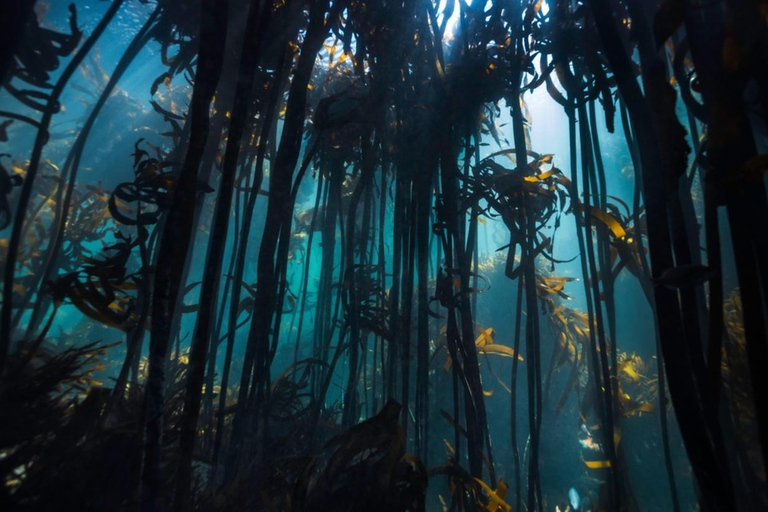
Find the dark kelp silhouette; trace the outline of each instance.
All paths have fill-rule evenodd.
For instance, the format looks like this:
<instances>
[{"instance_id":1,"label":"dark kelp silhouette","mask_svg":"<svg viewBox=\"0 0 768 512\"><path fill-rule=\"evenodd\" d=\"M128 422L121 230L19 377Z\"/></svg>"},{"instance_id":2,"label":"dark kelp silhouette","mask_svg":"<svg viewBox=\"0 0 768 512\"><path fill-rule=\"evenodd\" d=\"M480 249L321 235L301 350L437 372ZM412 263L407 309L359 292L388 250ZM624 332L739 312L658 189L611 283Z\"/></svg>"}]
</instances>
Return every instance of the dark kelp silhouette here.
<instances>
[{"instance_id":1,"label":"dark kelp silhouette","mask_svg":"<svg viewBox=\"0 0 768 512\"><path fill-rule=\"evenodd\" d=\"M627 426L658 419L671 509L683 509L668 413L674 412L703 510L757 510L768 506L765 466L768 449L768 406L759 399L768 387L766 329L768 240L756 227L768 224L764 179L768 81L765 6L762 2L587 1L405 2L228 0L111 2L84 29L73 4L55 30L34 3L10 0L0 22L0 252L4 268L0 329L0 507L27 510L425 510L430 495L446 510L550 510L560 499L548 485L547 420L578 417L582 445L593 453L577 466L597 483L583 498L593 510L639 510L644 499L634 492ZM654 316L656 361L626 348L621 323L625 281L635 284ZM531 94L544 95L566 114L569 154L563 157L532 148ZM99 47L127 8L137 27L109 74L101 64ZM119 87L141 58L163 67L146 84L149 99L135 100ZM100 119L113 118L112 128L133 147L132 166L108 148L95 159ZM612 150L620 139L633 169L632 200L614 190ZM65 130L56 123L69 90L80 92L86 112ZM128 134L117 118L130 108L158 121ZM498 279L517 280L512 302L488 305ZM481 237L503 233L499 254L482 261ZM510 393L509 432L499 432L498 395ZM86 177L93 160L114 178L108 187ZM509 316L481 326L488 307L505 308ZM574 234L571 248L559 242L565 229ZM429 466L447 448L447 463ZM72 80L81 68L86 87Z\"/></svg>"}]
</instances>

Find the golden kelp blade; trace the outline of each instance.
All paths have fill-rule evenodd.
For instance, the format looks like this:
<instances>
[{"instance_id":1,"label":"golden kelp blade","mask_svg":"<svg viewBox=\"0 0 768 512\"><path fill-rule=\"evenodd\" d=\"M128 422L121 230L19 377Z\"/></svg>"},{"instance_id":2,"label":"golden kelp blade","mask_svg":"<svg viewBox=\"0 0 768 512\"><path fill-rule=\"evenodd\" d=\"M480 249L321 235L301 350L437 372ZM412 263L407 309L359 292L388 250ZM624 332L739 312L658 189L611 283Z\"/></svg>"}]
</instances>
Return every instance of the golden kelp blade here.
<instances>
[{"instance_id":1,"label":"golden kelp blade","mask_svg":"<svg viewBox=\"0 0 768 512\"><path fill-rule=\"evenodd\" d=\"M495 512L499 509L505 512L511 512L512 506L505 502L503 498L506 494L506 486L502 487L497 491L492 490L488 485L478 478L473 478L489 497L490 501L485 508L487 512Z\"/></svg>"},{"instance_id":2,"label":"golden kelp blade","mask_svg":"<svg viewBox=\"0 0 768 512\"><path fill-rule=\"evenodd\" d=\"M499 344L491 344L480 348L479 353L482 354L487 354L498 355L504 357L508 357L512 358L517 357L518 361L524 361L524 358L520 355L515 353L513 349L507 346Z\"/></svg>"},{"instance_id":3,"label":"golden kelp blade","mask_svg":"<svg viewBox=\"0 0 768 512\"><path fill-rule=\"evenodd\" d=\"M633 382L638 382L641 380L641 376L634 369L631 364L632 363L627 362L621 367L621 371L627 374Z\"/></svg>"},{"instance_id":4,"label":"golden kelp blade","mask_svg":"<svg viewBox=\"0 0 768 512\"><path fill-rule=\"evenodd\" d=\"M641 413L645 413L649 414L655 412L655 405L649 402L644 402L640 403L636 402L630 402L628 408L626 408L622 415L627 418L641 415Z\"/></svg>"},{"instance_id":5,"label":"golden kelp blade","mask_svg":"<svg viewBox=\"0 0 768 512\"><path fill-rule=\"evenodd\" d=\"M619 239L623 239L627 233L623 226L612 216L599 208L593 207L589 207L589 211L590 215L604 224L610 229L615 238Z\"/></svg>"},{"instance_id":6,"label":"golden kelp blade","mask_svg":"<svg viewBox=\"0 0 768 512\"><path fill-rule=\"evenodd\" d=\"M480 335L476 338L475 342L476 346L480 348L484 347L489 344L493 344L493 340L495 336L495 330L492 328L488 328L481 331Z\"/></svg>"},{"instance_id":7,"label":"golden kelp blade","mask_svg":"<svg viewBox=\"0 0 768 512\"><path fill-rule=\"evenodd\" d=\"M494 343L494 340L496 332L494 328L488 328L481 331L480 335L475 339L475 344L478 349L478 354L495 355L514 358L516 355L513 349L504 345ZM517 357L519 361L525 361L518 353Z\"/></svg>"},{"instance_id":8,"label":"golden kelp blade","mask_svg":"<svg viewBox=\"0 0 768 512\"><path fill-rule=\"evenodd\" d=\"M528 176L524 178L524 181L534 183L539 181L543 181L553 176L556 172L560 172L556 169L551 169L540 174L533 176Z\"/></svg>"},{"instance_id":9,"label":"golden kelp blade","mask_svg":"<svg viewBox=\"0 0 768 512\"><path fill-rule=\"evenodd\" d=\"M584 464L591 469L597 469L610 468L611 464L610 460L606 460L592 461L583 460Z\"/></svg>"},{"instance_id":10,"label":"golden kelp blade","mask_svg":"<svg viewBox=\"0 0 768 512\"><path fill-rule=\"evenodd\" d=\"M651 413L655 412L655 408L654 404L647 402L641 404L635 409L639 412L642 412Z\"/></svg>"},{"instance_id":11,"label":"golden kelp blade","mask_svg":"<svg viewBox=\"0 0 768 512\"><path fill-rule=\"evenodd\" d=\"M553 160L554 154L545 154L540 157L537 164L542 165L547 164L551 164Z\"/></svg>"}]
</instances>

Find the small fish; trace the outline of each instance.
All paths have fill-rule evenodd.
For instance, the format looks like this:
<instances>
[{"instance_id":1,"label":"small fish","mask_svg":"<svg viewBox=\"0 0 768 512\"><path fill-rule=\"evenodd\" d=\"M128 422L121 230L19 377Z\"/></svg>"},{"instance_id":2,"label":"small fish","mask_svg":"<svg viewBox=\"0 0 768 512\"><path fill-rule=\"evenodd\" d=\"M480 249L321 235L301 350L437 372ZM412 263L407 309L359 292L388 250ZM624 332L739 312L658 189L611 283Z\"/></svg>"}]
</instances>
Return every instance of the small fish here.
<instances>
[{"instance_id":1,"label":"small fish","mask_svg":"<svg viewBox=\"0 0 768 512\"><path fill-rule=\"evenodd\" d=\"M580 507L580 497L577 491L573 487L568 490L568 497L571 508L575 511L578 511Z\"/></svg>"},{"instance_id":2,"label":"small fish","mask_svg":"<svg viewBox=\"0 0 768 512\"><path fill-rule=\"evenodd\" d=\"M658 278L652 278L652 282L657 285L665 286L673 289L689 287L701 284L706 281L712 278L714 273L707 266L690 264L666 269Z\"/></svg>"}]
</instances>

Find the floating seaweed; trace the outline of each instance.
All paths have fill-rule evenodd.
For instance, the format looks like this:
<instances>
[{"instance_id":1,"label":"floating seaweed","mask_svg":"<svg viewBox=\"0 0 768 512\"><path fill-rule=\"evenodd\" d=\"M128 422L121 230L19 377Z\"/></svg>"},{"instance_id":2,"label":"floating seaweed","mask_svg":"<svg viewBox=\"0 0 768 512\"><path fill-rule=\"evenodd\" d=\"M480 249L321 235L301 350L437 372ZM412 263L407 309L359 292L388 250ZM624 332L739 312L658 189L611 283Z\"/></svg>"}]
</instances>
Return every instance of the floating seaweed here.
<instances>
[{"instance_id":1,"label":"floating seaweed","mask_svg":"<svg viewBox=\"0 0 768 512\"><path fill-rule=\"evenodd\" d=\"M767 507L768 408L759 398L768 385L766 331L768 244L757 226L768 225L766 190L765 6L755 1L689 5L671 0L646 5L631 0L450 2L119 0L62 5L9 0L0 23L0 260L3 271L0 322L0 508L12 510L317 510L444 511L645 510L757 510Z\"/></svg>"}]
</instances>

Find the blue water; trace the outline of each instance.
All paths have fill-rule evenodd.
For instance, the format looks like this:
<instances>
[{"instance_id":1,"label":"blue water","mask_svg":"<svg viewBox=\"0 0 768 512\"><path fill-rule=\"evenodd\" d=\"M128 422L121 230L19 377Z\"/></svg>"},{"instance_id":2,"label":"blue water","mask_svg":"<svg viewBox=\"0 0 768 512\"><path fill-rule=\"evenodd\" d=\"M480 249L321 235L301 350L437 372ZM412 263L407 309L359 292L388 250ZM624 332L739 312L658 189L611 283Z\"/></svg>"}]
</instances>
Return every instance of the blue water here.
<instances>
[{"instance_id":1,"label":"blue water","mask_svg":"<svg viewBox=\"0 0 768 512\"><path fill-rule=\"evenodd\" d=\"M109 192L121 183L132 180L134 143L140 138L164 151L170 151L169 139L160 134L169 128L151 108L149 86L164 69L159 57L160 47L154 40L141 51L106 104L85 147L76 186L98 186ZM544 398L539 467L547 510L581 502L580 511L597 505L600 482L584 463L578 402L585 382L580 382L557 414L555 410L568 380L569 363L553 374L549 396ZM63 111L55 117L43 158L61 168L77 133L117 63L150 12L152 6L128 1L85 61L84 72L76 73L62 97ZM516 308L518 283L503 275L509 231L501 219L484 216L478 224L477 253L482 292L472 297L477 332L493 327L496 343L512 347L515 335L514 312ZM287 289L298 298L307 293L301 338L298 329L298 306L281 317L280 338L270 375L277 377L293 362L297 342L299 359L311 357L318 288L322 273L333 268L336 283L343 255L337 243L333 265L321 261L324 240L318 231L308 246L309 236L299 236L286 272ZM479 357L497 478L514 483L512 440L513 434L523 458L529 437L526 389L529 356L523 342L517 380L517 429L510 428L510 394L512 359L494 356ZM620 419L621 445L626 458L626 473L641 511L672 510L657 411ZM616 343L622 353L638 355L649 373L641 375L643 386L653 388L657 370L654 315L637 279L624 269L615 282L616 314ZM106 355L105 366L93 376L107 386L116 378L125 356L126 333L88 318L71 303L57 309L50 331L50 344L61 349L90 342L117 343ZM570 177L570 150L567 115L542 87L524 95L530 123L530 149L538 153L554 155L552 164ZM444 369L447 357L440 334L444 319L430 320L430 403L429 466L443 464L447 454L443 439L453 442L453 428L439 415L439 409L453 411L450 372ZM583 313L587 307L574 215L563 214L555 240L554 259L574 261L554 265L540 258L537 267L539 274L575 278L562 289L570 299L556 298L554 303ZM635 180L624 134L617 116L615 133L608 133L598 107L598 132L609 194L632 205ZM691 472L671 406L668 411L672 459L683 510L693 510L696 502ZM187 284L200 281L204 272L215 194L207 195L200 213L200 228L195 231ZM244 283L256 283L256 257L266 219L267 198L258 198L249 239ZM163 105L180 113L187 111L192 88L181 75L175 77L168 88L161 84L158 95ZM22 165L29 156L36 132L18 122L9 131L10 141L1 148ZM480 159L508 146L512 136L510 109L503 100L498 104L502 114L495 120L501 135L501 145L489 135L483 136ZM110 3L77 0L79 26L87 36L101 18ZM540 308L542 364L545 377L551 354L560 334L551 327L549 315ZM341 403L349 370L346 356L337 368L325 400L328 406ZM313 207L319 182L311 170L301 185L294 215ZM392 253L393 209L388 203L383 227L387 255L385 289L394 284ZM50 2L43 23L45 27L67 30L67 2ZM183 355L188 350L197 315L190 313L181 315L178 340L172 342L172 356L177 342ZM239 383L248 327L237 330L231 383ZM119 226L105 216L105 235L83 245L95 255L115 239L114 232ZM429 485L428 510L440 510L438 495L448 495L447 484L441 480ZM33 116L4 92L0 92L0 109ZM368 397L372 379L383 378L371 368L367 383L361 380L359 394ZM232 253L236 229L230 227L224 259L226 269ZM217 354L215 383L219 384L225 356L222 344ZM200 291L199 285L184 298L185 305L197 304ZM377 412L366 399L359 419L363 421ZM437 273L436 253L433 249L428 279L434 280ZM263 190L270 189L268 161ZM318 58L317 66L326 66L327 52ZM380 206L377 194L372 211L377 217ZM150 349L145 341L141 357L145 361ZM245 210L242 198L235 203L241 215ZM21 316L21 325L29 321L29 311ZM733 273L726 274L726 283L734 284ZM365 346L369 357L373 357L373 344ZM140 263L136 258L129 264L135 269ZM496 160L511 168L510 161ZM411 438L406 448L415 448ZM221 281L220 296L227 279ZM158 262L160 266L179 262ZM9 228L0 237L8 238Z\"/></svg>"}]
</instances>

